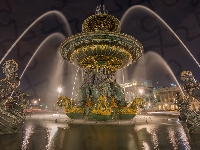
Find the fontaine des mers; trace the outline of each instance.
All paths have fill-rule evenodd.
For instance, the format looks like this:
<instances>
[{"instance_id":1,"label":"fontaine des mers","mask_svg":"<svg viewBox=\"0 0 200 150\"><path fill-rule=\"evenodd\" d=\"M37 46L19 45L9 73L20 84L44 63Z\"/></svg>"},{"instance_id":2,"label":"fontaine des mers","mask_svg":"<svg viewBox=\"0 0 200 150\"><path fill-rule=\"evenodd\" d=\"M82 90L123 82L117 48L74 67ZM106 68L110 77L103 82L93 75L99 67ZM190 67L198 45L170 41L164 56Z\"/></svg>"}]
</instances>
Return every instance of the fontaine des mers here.
<instances>
[{"instance_id":1,"label":"fontaine des mers","mask_svg":"<svg viewBox=\"0 0 200 150\"><path fill-rule=\"evenodd\" d=\"M100 7L97 7L96 14L89 17L82 23L82 32L68 38L63 42L61 43L60 50L61 56L66 60L83 69L84 74L83 77L83 82L80 88L76 90L76 99L71 99L66 96L59 96L57 103L60 108L64 107L66 114L72 119L80 119L104 121L109 120L125 120L134 118L137 113L139 107L144 107L144 100L140 97L133 99L132 104L125 101L124 89L116 82L115 76L116 70L124 68L141 58L143 51L143 46L138 40L131 36L121 33L120 32L120 21L116 18L110 15L105 12L101 13Z\"/></svg>"}]
</instances>

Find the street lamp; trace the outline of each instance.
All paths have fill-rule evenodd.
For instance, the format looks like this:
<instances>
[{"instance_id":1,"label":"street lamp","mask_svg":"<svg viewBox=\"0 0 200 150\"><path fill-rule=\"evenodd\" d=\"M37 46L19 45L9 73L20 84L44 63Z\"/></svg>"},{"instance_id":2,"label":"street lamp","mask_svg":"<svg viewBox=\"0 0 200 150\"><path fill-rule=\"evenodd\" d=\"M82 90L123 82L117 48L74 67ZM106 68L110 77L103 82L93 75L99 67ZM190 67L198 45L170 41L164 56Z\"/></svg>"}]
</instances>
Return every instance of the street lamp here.
<instances>
[{"instance_id":1,"label":"street lamp","mask_svg":"<svg viewBox=\"0 0 200 150\"><path fill-rule=\"evenodd\" d=\"M37 106L37 100L36 100L33 102L35 106L36 104Z\"/></svg>"},{"instance_id":2,"label":"street lamp","mask_svg":"<svg viewBox=\"0 0 200 150\"><path fill-rule=\"evenodd\" d=\"M165 103L165 108L167 111L168 108L168 104Z\"/></svg>"},{"instance_id":3,"label":"street lamp","mask_svg":"<svg viewBox=\"0 0 200 150\"><path fill-rule=\"evenodd\" d=\"M141 97L142 99L143 97L144 90L143 89L139 89L138 92L140 93ZM144 105L144 110L146 108L147 110L148 106L149 105ZM145 101L146 101L146 100L145 99Z\"/></svg>"},{"instance_id":4,"label":"street lamp","mask_svg":"<svg viewBox=\"0 0 200 150\"><path fill-rule=\"evenodd\" d=\"M62 92L62 88L60 87L58 87L57 90L59 94L59 97L61 92Z\"/></svg>"},{"instance_id":5,"label":"street lamp","mask_svg":"<svg viewBox=\"0 0 200 150\"><path fill-rule=\"evenodd\" d=\"M139 93L142 95L144 91L143 89L139 89Z\"/></svg>"},{"instance_id":6,"label":"street lamp","mask_svg":"<svg viewBox=\"0 0 200 150\"><path fill-rule=\"evenodd\" d=\"M59 94L62 92L62 88L60 87L59 86L57 90Z\"/></svg>"}]
</instances>

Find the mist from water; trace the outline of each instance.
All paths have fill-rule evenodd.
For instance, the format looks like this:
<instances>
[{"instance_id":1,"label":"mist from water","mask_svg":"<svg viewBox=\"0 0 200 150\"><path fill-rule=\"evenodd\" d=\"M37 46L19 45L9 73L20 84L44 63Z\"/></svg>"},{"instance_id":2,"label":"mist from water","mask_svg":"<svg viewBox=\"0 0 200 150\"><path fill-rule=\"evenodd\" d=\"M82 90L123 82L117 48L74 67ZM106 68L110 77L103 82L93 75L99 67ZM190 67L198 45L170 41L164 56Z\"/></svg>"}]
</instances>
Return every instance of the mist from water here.
<instances>
[{"instance_id":1,"label":"mist from water","mask_svg":"<svg viewBox=\"0 0 200 150\"><path fill-rule=\"evenodd\" d=\"M63 60L61 55L60 55L58 47L60 44L66 37L61 33L56 32L48 36L37 48L25 67L20 77L20 80L22 80L24 75L29 67L32 63L34 58L37 58L38 63L38 67L33 70L33 72L26 72L30 75L36 76L37 79L32 80L31 82L36 82L34 83L40 82L42 76L42 80L47 79L49 79L45 89L45 85L41 85L42 87L42 92L41 90L37 90L38 95L44 94L43 98L46 99L42 102L51 102L52 99L56 101L58 96L57 89L60 85L62 85L63 80L64 80L62 75L65 61ZM50 56L52 57L48 57L48 53ZM24 84L24 79L23 82Z\"/></svg>"},{"instance_id":2,"label":"mist from water","mask_svg":"<svg viewBox=\"0 0 200 150\"><path fill-rule=\"evenodd\" d=\"M146 80L150 79L155 81L156 80L163 81L162 85L165 81L165 85L167 82L170 87L172 83L174 83L178 86L182 93L183 93L182 89L174 74L168 65L165 61L160 55L155 52L151 51L149 51L143 54L142 59L138 59L137 63L131 65L128 67L132 67L129 72L129 78L131 81L136 78L140 78L140 77ZM142 77L142 74L145 74L141 72L146 72L146 79L143 75Z\"/></svg>"},{"instance_id":3,"label":"mist from water","mask_svg":"<svg viewBox=\"0 0 200 150\"><path fill-rule=\"evenodd\" d=\"M65 36L61 33L55 32L57 33L54 33L50 35L46 38L45 37L45 41L44 39L43 41L38 47L35 51L34 53L27 64L20 77L20 80L22 78L24 74L32 60L34 58L38 51L40 51L45 44L48 44L48 41L52 39L50 38L55 38L56 37L61 39L61 41L65 39ZM59 67L59 71L60 69L59 65L60 67L60 64L58 63L58 68L56 66L57 70ZM61 60L60 58L59 60Z\"/></svg>"},{"instance_id":4,"label":"mist from water","mask_svg":"<svg viewBox=\"0 0 200 150\"><path fill-rule=\"evenodd\" d=\"M49 85L48 90L50 94L46 94L46 98L44 99L47 99L53 95L51 94L53 94L55 98L56 89L52 89L52 88L56 88L59 86L57 85L62 85L63 80L63 76L60 76L60 73L61 75L63 71L64 61L60 55L58 49L55 56L55 57L52 61L51 59L52 63L53 61L55 66L51 66L52 70L52 73L49 74L50 78L50 82ZM56 15L58 18L62 20L63 27L65 30L65 32L66 36L70 36L72 34L71 31L70 27L67 20L64 15L60 12L55 10L51 11L50 11L44 14L39 17L28 27L26 29L17 39L3 57L0 62L0 65L9 54L15 46L28 31L30 29L39 21L47 17L52 15ZM39 51L43 51L45 49L45 45L48 45L50 41L54 38L60 39L60 42L64 41L64 40L66 37L61 33L56 32L48 36L38 47L34 52L32 56L25 67L20 77L20 81L21 80L24 74L31 63L34 57L36 57L36 56ZM58 76L62 79L57 79L58 77ZM43 67L45 71L45 69L47 67ZM48 65L47 68L48 70ZM37 72L36 74L38 74ZM48 58L48 55L47 56Z\"/></svg>"},{"instance_id":5,"label":"mist from water","mask_svg":"<svg viewBox=\"0 0 200 150\"><path fill-rule=\"evenodd\" d=\"M155 81L162 81L161 85L164 85L171 86L172 83L177 85L183 94L182 88L181 88L179 83L171 69L165 61L160 55L155 52L151 51L144 53L140 59L136 62L123 69L117 70L116 75L116 79L118 83L123 84L121 83L131 82L134 80L141 79ZM125 80L124 78L125 75Z\"/></svg>"},{"instance_id":6,"label":"mist from water","mask_svg":"<svg viewBox=\"0 0 200 150\"><path fill-rule=\"evenodd\" d=\"M116 81L121 84L128 83L126 82L131 82L133 80L132 75L135 78L141 78L145 79L147 78L146 73L145 65L143 65L145 61L144 55L142 55L140 59L135 62L124 68L120 69L116 71ZM133 67L136 65L137 65L137 67Z\"/></svg>"},{"instance_id":7,"label":"mist from water","mask_svg":"<svg viewBox=\"0 0 200 150\"><path fill-rule=\"evenodd\" d=\"M64 15L60 12L55 10L51 11L49 11L46 13L37 18L31 25L27 28L26 29L18 38L12 45L10 48L3 57L0 62L0 64L2 63L7 56L12 50L15 46L28 31L31 27L32 27L39 21L46 17L51 15L55 15L61 18L63 21L64 22L63 25L65 27L66 31L66 35L69 36L72 34L71 31L70 27L67 20Z\"/></svg>"},{"instance_id":8,"label":"mist from water","mask_svg":"<svg viewBox=\"0 0 200 150\"><path fill-rule=\"evenodd\" d=\"M150 9L144 6L140 5L137 5L130 7L124 14L121 19L121 26L123 26L124 21L126 17L127 17L136 10L141 10L146 11L154 16L166 26L168 30L170 30L173 34L175 36L185 49L192 58L194 61L198 66L199 68L200 66L200 65L198 61L196 59L192 54L185 44L182 41L177 35L169 26L162 18Z\"/></svg>"}]
</instances>

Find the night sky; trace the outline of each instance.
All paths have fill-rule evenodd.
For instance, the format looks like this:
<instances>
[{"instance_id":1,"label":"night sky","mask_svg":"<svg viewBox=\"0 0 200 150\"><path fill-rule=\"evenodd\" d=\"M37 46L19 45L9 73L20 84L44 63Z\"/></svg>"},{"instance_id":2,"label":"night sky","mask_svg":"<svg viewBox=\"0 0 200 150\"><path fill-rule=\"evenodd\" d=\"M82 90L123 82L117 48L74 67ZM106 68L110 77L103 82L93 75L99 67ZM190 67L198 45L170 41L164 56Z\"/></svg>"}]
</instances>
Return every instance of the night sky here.
<instances>
[{"instance_id":1,"label":"night sky","mask_svg":"<svg viewBox=\"0 0 200 150\"><path fill-rule=\"evenodd\" d=\"M97 6L104 4L109 14L114 16L121 20L121 31L134 37L140 41L144 47L144 57L136 63L123 70L126 82L136 78L144 78L148 80L152 80L153 86L168 86L175 82L167 66L171 69L178 81L180 81L180 73L184 70L188 70L192 71L196 79L199 79L200 70L198 65L193 60L184 47L167 27L153 12L160 16L177 35L188 48L197 61L200 62L200 1L189 0L187 1L174 0L168 1L164 0L160 1L146 0L111 0L107 1L95 0L68 0L64 1L58 0L34 1L26 0L2 0L0 6L0 55L1 59L16 40L27 28L30 25L43 14L53 10L53 12L39 20L22 38L11 51L5 60L14 59L19 65L18 75L20 75L37 48L48 36L52 37L44 43L33 58L21 81L20 89L34 96L39 97L45 102L56 102L56 98L58 94L56 90L58 86L62 86L64 90L63 94L70 96L74 85L74 80L77 68L68 63L63 61L58 51L59 44L68 36L81 32L81 26L83 21L89 16L94 14ZM81 71L79 70L77 75L78 80L74 87L77 88L81 85ZM57 11L63 14L68 21L68 23L58 15ZM121 70L118 73L118 81L121 82ZM3 72L0 77L4 78ZM69 22L70 29L67 28Z\"/></svg>"}]
</instances>

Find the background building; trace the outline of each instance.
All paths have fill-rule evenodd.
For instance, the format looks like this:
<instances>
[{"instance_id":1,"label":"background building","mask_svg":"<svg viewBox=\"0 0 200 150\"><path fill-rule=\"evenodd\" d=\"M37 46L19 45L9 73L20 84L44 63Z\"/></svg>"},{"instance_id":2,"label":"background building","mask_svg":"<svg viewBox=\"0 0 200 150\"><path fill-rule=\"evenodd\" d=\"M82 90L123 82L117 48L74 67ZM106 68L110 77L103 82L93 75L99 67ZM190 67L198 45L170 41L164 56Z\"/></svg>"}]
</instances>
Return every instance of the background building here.
<instances>
[{"instance_id":1,"label":"background building","mask_svg":"<svg viewBox=\"0 0 200 150\"><path fill-rule=\"evenodd\" d=\"M178 109L178 107L174 104L176 100L176 94L181 91L179 87L173 84L172 85L171 87L166 87L154 88L153 90L154 96L155 102L156 100L155 106L155 110L160 111L165 111L169 110L173 111ZM191 102L191 109L194 110L198 110L199 106L200 103L195 99L191 97L189 97ZM184 93L187 97L187 94L185 92Z\"/></svg>"},{"instance_id":2,"label":"background building","mask_svg":"<svg viewBox=\"0 0 200 150\"><path fill-rule=\"evenodd\" d=\"M151 109L154 104L153 89L153 88L151 80L147 80L140 78L136 78L130 81L126 81L126 83L120 85L124 88L125 93L125 97L126 101L131 102L132 102L133 99L137 97L142 97L146 102L145 108L147 109Z\"/></svg>"},{"instance_id":3,"label":"background building","mask_svg":"<svg viewBox=\"0 0 200 150\"><path fill-rule=\"evenodd\" d=\"M175 105L176 98L176 94L179 92L181 92L180 88L174 84L170 84L172 85L169 87L163 87L153 88L151 80L146 80L141 78L137 78L130 81L125 81L127 82L123 84L119 84L124 88L125 93L125 97L126 101L131 102L132 102L133 99L137 97L141 97L146 101L145 108L146 110L151 111L175 111L178 109L177 105ZM191 109L197 111L199 107L200 103L195 99L191 97L190 96L191 105ZM183 94L187 95L186 93Z\"/></svg>"},{"instance_id":4,"label":"background building","mask_svg":"<svg viewBox=\"0 0 200 150\"><path fill-rule=\"evenodd\" d=\"M179 92L180 92L180 88L176 86L171 86L173 87L156 88L155 87L153 91L154 95L154 99L158 102L155 105L155 110L175 110L179 108L174 104L175 102L176 93Z\"/></svg>"}]
</instances>

